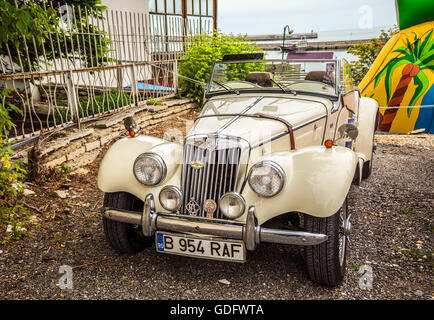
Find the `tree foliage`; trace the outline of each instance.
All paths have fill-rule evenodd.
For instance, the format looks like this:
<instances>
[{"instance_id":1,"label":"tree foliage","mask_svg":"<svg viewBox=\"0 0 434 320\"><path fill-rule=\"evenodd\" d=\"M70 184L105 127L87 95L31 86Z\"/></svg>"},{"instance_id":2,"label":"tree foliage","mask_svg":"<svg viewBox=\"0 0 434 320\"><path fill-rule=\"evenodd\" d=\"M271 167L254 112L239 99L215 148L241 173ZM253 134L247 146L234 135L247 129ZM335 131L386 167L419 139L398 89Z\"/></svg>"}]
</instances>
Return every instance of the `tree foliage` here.
<instances>
[{"instance_id":1,"label":"tree foliage","mask_svg":"<svg viewBox=\"0 0 434 320\"><path fill-rule=\"evenodd\" d=\"M10 129L14 126L9 115L10 111L21 113L21 110L11 104L4 104L5 99L10 93L12 89L7 89L0 92L0 226L12 226L11 232L6 236L0 236L0 243L4 243L10 240L16 240L20 238L23 233L22 223L27 218L28 212L17 200L18 194L23 191L22 181L27 173L20 166L19 162L14 162L11 160L12 152L8 138Z\"/></svg>"},{"instance_id":2,"label":"tree foliage","mask_svg":"<svg viewBox=\"0 0 434 320\"><path fill-rule=\"evenodd\" d=\"M192 42L186 50L185 54L180 64L180 75L207 83L209 78L213 63L217 60L221 60L224 55L231 54L252 53L262 51L258 47L247 42L246 38L242 36L227 35L217 32L213 35L201 35L195 36ZM194 99L202 104L203 94L203 88L200 84L189 81L186 79L180 78L180 86L187 96ZM254 70L240 70L239 67L232 72L235 74L247 73Z\"/></svg>"},{"instance_id":3,"label":"tree foliage","mask_svg":"<svg viewBox=\"0 0 434 320\"><path fill-rule=\"evenodd\" d=\"M72 59L79 57L88 65L96 66L104 64L108 59L107 55L109 51L108 47L109 41L104 32L86 18L86 14L95 19L102 19L102 12L106 7L101 5L101 0L90 0L80 1L72 0L47 2L42 0L31 1L17 0L0 0L0 22L2 29L0 36L0 55L11 58L21 71L37 70L44 63L51 63L53 59L64 58ZM65 5L69 5L70 10L67 15L59 9ZM68 16L69 27L67 29L61 20ZM92 34L92 36L77 36L80 32Z\"/></svg>"},{"instance_id":4,"label":"tree foliage","mask_svg":"<svg viewBox=\"0 0 434 320\"><path fill-rule=\"evenodd\" d=\"M399 31L397 27L395 27L388 30L389 31L382 30L379 38L370 40L370 43L366 44L360 42L354 46L348 49L348 53L352 54L358 57L358 61L351 61L350 64L351 72L353 79L356 84L360 83L370 68L383 47L391 37Z\"/></svg>"}]
</instances>

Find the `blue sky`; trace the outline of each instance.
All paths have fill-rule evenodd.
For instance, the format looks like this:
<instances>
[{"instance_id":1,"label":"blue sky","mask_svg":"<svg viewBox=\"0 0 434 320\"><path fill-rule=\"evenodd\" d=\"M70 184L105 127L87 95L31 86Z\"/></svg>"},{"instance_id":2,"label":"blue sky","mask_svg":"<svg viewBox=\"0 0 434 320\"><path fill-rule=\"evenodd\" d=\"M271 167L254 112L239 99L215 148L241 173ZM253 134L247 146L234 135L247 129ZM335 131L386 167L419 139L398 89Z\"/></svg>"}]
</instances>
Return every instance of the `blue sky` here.
<instances>
[{"instance_id":1,"label":"blue sky","mask_svg":"<svg viewBox=\"0 0 434 320\"><path fill-rule=\"evenodd\" d=\"M218 20L219 29L226 33L259 34L280 34L284 26L288 25L296 32L322 31L337 30L359 29L359 23L363 14L358 10L370 10L372 14L372 27L377 28L387 28L397 24L395 6L395 0L219 0L218 11Z\"/></svg>"}]
</instances>

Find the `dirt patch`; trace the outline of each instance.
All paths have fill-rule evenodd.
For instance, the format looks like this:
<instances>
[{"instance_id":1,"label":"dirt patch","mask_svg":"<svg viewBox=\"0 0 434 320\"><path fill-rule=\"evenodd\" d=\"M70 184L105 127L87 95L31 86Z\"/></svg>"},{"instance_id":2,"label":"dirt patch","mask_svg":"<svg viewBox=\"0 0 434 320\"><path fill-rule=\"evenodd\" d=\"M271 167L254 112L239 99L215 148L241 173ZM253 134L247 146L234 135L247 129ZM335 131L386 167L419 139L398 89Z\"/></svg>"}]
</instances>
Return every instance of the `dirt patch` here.
<instances>
[{"instance_id":1,"label":"dirt patch","mask_svg":"<svg viewBox=\"0 0 434 320\"><path fill-rule=\"evenodd\" d=\"M100 157L92 164L72 174L61 174L54 179L42 181L39 185L28 185L36 194L24 197L25 202L33 208L28 237L0 248L0 267L2 271L0 282L0 299L7 299L383 299L432 299L433 269L433 184L434 178L432 136L426 135L405 136L379 135L372 176L351 192L353 231L349 248L347 273L344 283L338 288L320 287L308 279L304 264L302 248L264 243L254 252L249 253L244 265L157 254L154 247L135 255L120 255L110 248L104 237L100 213L103 195L96 187L96 178ZM168 128L179 128L185 135L185 122L193 120L197 113L190 112L172 118L169 122L144 129L145 133L162 137ZM73 290L61 290L58 286L60 276L58 268L64 264L73 267ZM373 276L372 289L360 288L361 270L371 268ZM65 199L58 196L58 189L66 194Z\"/></svg>"}]
</instances>

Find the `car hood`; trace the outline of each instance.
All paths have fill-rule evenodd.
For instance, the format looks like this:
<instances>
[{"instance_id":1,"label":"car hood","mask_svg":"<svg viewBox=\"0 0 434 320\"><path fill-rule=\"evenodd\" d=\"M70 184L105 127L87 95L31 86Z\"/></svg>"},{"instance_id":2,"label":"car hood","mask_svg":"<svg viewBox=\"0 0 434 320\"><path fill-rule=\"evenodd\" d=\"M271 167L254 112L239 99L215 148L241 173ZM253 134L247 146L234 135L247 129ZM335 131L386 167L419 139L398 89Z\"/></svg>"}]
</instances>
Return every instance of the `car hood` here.
<instances>
[{"instance_id":1,"label":"car hood","mask_svg":"<svg viewBox=\"0 0 434 320\"><path fill-rule=\"evenodd\" d=\"M240 137L246 140L251 144L257 143L272 136L287 130L286 124L275 120L252 118L240 116L225 116L225 114L252 114L259 113L282 118L288 122L294 127L301 125L310 120L327 114L327 109L331 108L332 104L330 100L324 98L308 96L304 95L276 97L272 96L245 96L213 98L206 103L200 116L213 115L212 117L199 118L195 123L187 135L206 134L216 133L220 135L233 136Z\"/></svg>"}]
</instances>

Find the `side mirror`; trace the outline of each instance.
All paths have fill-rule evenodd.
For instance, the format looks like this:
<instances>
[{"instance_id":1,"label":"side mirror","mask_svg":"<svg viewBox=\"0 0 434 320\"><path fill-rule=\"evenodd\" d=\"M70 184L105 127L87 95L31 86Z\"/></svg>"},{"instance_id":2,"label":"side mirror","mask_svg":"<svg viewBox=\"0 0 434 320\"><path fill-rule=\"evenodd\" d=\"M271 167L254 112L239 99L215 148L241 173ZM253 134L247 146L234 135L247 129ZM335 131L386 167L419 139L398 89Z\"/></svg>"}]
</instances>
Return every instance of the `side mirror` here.
<instances>
[{"instance_id":1,"label":"side mirror","mask_svg":"<svg viewBox=\"0 0 434 320\"><path fill-rule=\"evenodd\" d=\"M342 98L344 106L350 111L355 114L358 115L358 111L360 98L360 91L359 91L355 89L351 91L344 94L343 94Z\"/></svg>"},{"instance_id":2,"label":"side mirror","mask_svg":"<svg viewBox=\"0 0 434 320\"><path fill-rule=\"evenodd\" d=\"M340 138L344 138L342 139L349 138L353 140L354 140L358 137L359 131L358 133L358 129L354 124L348 123L346 124L344 124L339 127L338 131L340 135Z\"/></svg>"}]
</instances>

